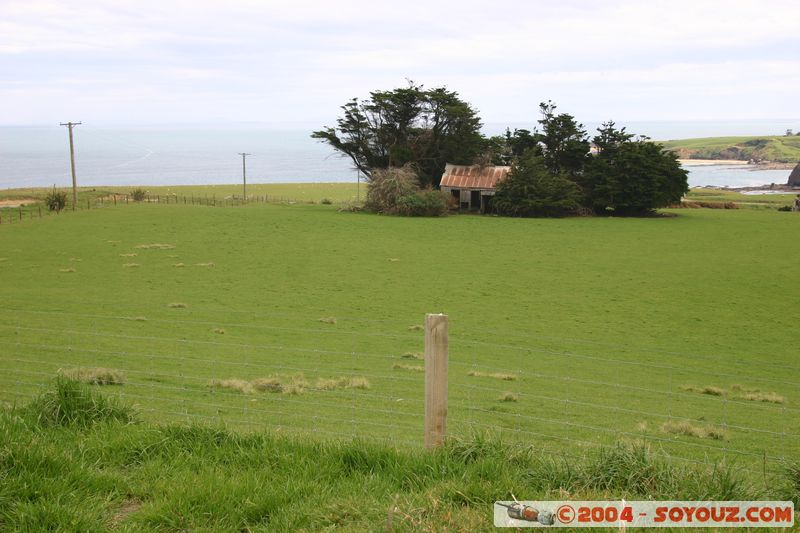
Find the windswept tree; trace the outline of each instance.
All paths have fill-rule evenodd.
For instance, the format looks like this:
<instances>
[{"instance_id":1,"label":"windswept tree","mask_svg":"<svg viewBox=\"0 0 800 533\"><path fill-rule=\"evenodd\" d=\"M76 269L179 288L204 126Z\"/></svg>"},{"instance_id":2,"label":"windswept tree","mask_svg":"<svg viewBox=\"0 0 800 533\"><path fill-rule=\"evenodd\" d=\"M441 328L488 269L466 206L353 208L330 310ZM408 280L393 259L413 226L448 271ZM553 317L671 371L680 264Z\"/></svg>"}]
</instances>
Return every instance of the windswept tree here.
<instances>
[{"instance_id":1,"label":"windswept tree","mask_svg":"<svg viewBox=\"0 0 800 533\"><path fill-rule=\"evenodd\" d=\"M427 89L410 82L408 87L385 91L371 92L368 99L361 101L354 99L342 106L343 114L337 121L337 126L313 132L311 136L324 142L351 159L355 167L370 178L373 170L412 164L417 169L420 185L438 187L446 163L472 164L486 145L480 132L481 122L475 109L459 98L458 93L442 88Z\"/></svg>"},{"instance_id":2,"label":"windswept tree","mask_svg":"<svg viewBox=\"0 0 800 533\"><path fill-rule=\"evenodd\" d=\"M664 150L663 145L649 141L647 137L635 136L615 127L614 122L607 122L600 128L593 140L599 152L587 161L581 180L587 206L599 214L641 215L660 207L664 207L680 202L681 197L688 192L687 171L682 168L674 152Z\"/></svg>"},{"instance_id":3,"label":"windswept tree","mask_svg":"<svg viewBox=\"0 0 800 533\"><path fill-rule=\"evenodd\" d=\"M583 124L577 122L573 116L565 113L559 114L555 113L557 106L552 102L540 103L542 118L538 121L543 131L535 136L544 146L544 160L547 167L553 174L565 173L575 180L579 176L589 155L590 144Z\"/></svg>"}]
</instances>

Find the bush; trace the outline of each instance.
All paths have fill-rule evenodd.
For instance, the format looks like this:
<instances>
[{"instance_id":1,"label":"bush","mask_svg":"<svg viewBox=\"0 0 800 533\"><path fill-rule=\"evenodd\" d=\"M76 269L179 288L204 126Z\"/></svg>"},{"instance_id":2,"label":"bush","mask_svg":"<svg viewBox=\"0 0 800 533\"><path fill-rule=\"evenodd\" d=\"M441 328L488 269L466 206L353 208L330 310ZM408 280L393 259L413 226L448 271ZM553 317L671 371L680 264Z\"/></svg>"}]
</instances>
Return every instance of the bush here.
<instances>
[{"instance_id":1,"label":"bush","mask_svg":"<svg viewBox=\"0 0 800 533\"><path fill-rule=\"evenodd\" d=\"M413 194L400 197L397 201L396 209L398 214L409 216L440 216L446 213L448 208L447 196L439 190L427 189Z\"/></svg>"},{"instance_id":2,"label":"bush","mask_svg":"<svg viewBox=\"0 0 800 533\"><path fill-rule=\"evenodd\" d=\"M135 188L137 189L132 190L130 194L131 198L135 201L140 202L145 200L146 198L146 192L144 189L140 188Z\"/></svg>"},{"instance_id":3,"label":"bush","mask_svg":"<svg viewBox=\"0 0 800 533\"><path fill-rule=\"evenodd\" d=\"M369 210L381 213L396 213L398 201L401 197L412 195L418 191L417 174L412 166L407 165L399 168L395 167L374 170L368 186L365 207Z\"/></svg>"},{"instance_id":4,"label":"bush","mask_svg":"<svg viewBox=\"0 0 800 533\"><path fill-rule=\"evenodd\" d=\"M327 198L323 198L320 203L324 205L330 205L333 203L331 199Z\"/></svg>"},{"instance_id":5,"label":"bush","mask_svg":"<svg viewBox=\"0 0 800 533\"><path fill-rule=\"evenodd\" d=\"M54 211L58 213L65 208L67 200L67 193L62 191L57 191L54 184L53 190L46 195L45 199L45 203L50 211Z\"/></svg>"}]
</instances>

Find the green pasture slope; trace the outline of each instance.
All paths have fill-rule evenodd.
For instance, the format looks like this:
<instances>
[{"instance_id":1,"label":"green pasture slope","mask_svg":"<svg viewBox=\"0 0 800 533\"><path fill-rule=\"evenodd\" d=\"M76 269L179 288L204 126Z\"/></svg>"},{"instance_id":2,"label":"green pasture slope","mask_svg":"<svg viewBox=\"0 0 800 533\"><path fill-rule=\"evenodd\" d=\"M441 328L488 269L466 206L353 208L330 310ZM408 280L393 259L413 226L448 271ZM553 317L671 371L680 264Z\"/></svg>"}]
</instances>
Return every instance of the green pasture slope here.
<instances>
[{"instance_id":1,"label":"green pasture slope","mask_svg":"<svg viewBox=\"0 0 800 533\"><path fill-rule=\"evenodd\" d=\"M217 208L187 205L105 205L100 208L0 225L0 347L0 398L10 403L32 396L62 368L91 366L121 369L128 375L125 385L107 389L140 405L147 419L160 421L193 419L242 429L277 428L287 432L343 433L420 444L423 376L411 354L422 351L423 335L417 329L427 312L447 312L451 321L451 431L456 434L491 428L547 448L580 450L593 444L642 437L680 457L704 460L726 454L753 468L771 467L800 451L800 370L797 366L797 215L771 210L676 210L673 218L526 220L474 216L416 219L336 212L336 205L264 204ZM310 386L301 394L251 393L209 386L210 380L263 378L274 374L303 376ZM724 431L722 440L669 433L663 424L675 420ZM317 378L365 377L370 389L314 390ZM516 380L467 375L471 372L515 374ZM744 399L771 393L783 403ZM711 395L684 389L720 388L725 392Z\"/></svg>"},{"instance_id":2,"label":"green pasture slope","mask_svg":"<svg viewBox=\"0 0 800 533\"><path fill-rule=\"evenodd\" d=\"M336 524L371 524L387 515L387 494L400 493L406 529L447 524L462 505L487 501L502 487L534 486L534 480L498 474L500 458L479 461L466 472L421 456L423 411L422 324L425 313L442 311L450 316L449 433L458 438L484 432L529 446L548 457L570 462L563 479L582 484L569 470L605 445L642 442L680 468L723 459L758 487L769 487L800 455L800 370L797 363L799 215L770 209L713 210L681 209L661 218L528 220L464 215L427 219L338 212L336 205L288 203L219 207L176 204L105 205L0 226L0 403L20 406L51 387L59 369L106 367L124 372L125 384L99 387L104 395L133 404L144 424L135 430L103 429L87 438L63 432L33 433L29 423L2 421L6 455L0 457L16 477L0 491L0 507L36 486L15 468L27 464L33 477L50 459L35 451L64 449L66 485L52 484L52 507L14 507L20 520L75 507L66 502L92 492L86 513L105 513L133 497L125 517L141 507L136 494L148 492L139 523L162 528L235 526L247 522L246 492L291 511L231 456L233 448L255 457L268 444L224 436L267 432L311 445L276 444L281 458L268 461L277 473L313 456L336 457L348 468L363 472L441 468L457 477L434 480L421 473L380 481L367 512L342 484L324 515L309 522L274 511L282 522L316 530ZM185 436L179 430L152 426L169 423L226 427L226 433ZM247 382L263 378L304 385L284 392L247 390ZM188 489L175 490L154 480L171 464ZM431 501L429 489L450 502L420 518L410 511ZM584 495L616 497L628 482L601 484ZM368 447L312 448L318 441L349 442L354 437L371 442ZM625 494L678 494L648 481ZM485 506L469 508L472 523L486 527ZM89 484L69 470L102 467ZM225 485L220 501L202 492L202 486ZM542 497L565 483L554 478L540 487ZM213 380L236 379L239 390L212 386ZM183 451L198 448L204 474ZM715 485L710 497L744 495ZM159 461L148 455L162 443L172 443ZM364 378L369 388L341 386L351 378ZM119 468L125 479L111 483L108 468ZM470 464L469 446L453 454ZM135 496L107 496L111 486ZM222 475L229 464L238 482ZM365 476L353 482L368 487Z\"/></svg>"},{"instance_id":3,"label":"green pasture slope","mask_svg":"<svg viewBox=\"0 0 800 533\"><path fill-rule=\"evenodd\" d=\"M701 159L733 159L738 160L761 159L777 162L788 163L797 163L800 159L800 136L765 136L761 137L719 137L672 140L662 142L667 149L678 151L682 157Z\"/></svg>"}]
</instances>

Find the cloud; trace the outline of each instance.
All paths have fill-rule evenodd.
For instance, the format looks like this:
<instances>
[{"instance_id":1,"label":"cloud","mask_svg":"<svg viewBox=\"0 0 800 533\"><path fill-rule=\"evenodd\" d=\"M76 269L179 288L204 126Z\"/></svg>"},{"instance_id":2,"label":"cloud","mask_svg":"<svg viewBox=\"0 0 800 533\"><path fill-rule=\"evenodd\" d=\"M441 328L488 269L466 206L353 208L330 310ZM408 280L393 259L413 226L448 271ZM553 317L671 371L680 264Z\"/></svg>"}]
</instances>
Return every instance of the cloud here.
<instances>
[{"instance_id":1,"label":"cloud","mask_svg":"<svg viewBox=\"0 0 800 533\"><path fill-rule=\"evenodd\" d=\"M414 0L391 4L364 0L317 1L211 0L119 0L112 3L98 0L5 0L0 8L0 93L8 98L2 120L10 122L53 121L53 106L36 98L56 98L67 109L71 103L93 120L169 120L195 117L194 108L212 109L231 120L321 120L330 118L348 98L403 84L407 77L434 87L445 83L473 101L488 121L535 113L538 100L550 98L571 106L575 113L596 113L600 104L636 118L657 118L679 110L715 117L734 112L747 116L785 116L795 111L788 87L796 87L796 6L794 1L764 0L637 2L632 0L539 2L465 0L457 3ZM119 98L119 106L91 104ZM128 107L133 100L141 105L134 111ZM735 109L726 98L739 100Z\"/></svg>"}]
</instances>

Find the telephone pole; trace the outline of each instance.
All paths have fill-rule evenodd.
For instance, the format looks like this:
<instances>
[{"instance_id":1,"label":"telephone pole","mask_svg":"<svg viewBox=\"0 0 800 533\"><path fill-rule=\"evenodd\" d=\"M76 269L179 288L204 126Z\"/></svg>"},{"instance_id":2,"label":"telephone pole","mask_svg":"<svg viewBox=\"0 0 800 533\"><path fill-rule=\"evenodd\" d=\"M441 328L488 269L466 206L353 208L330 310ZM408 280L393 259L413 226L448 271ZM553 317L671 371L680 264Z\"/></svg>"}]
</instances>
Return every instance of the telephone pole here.
<instances>
[{"instance_id":1,"label":"telephone pole","mask_svg":"<svg viewBox=\"0 0 800 533\"><path fill-rule=\"evenodd\" d=\"M244 202L248 201L247 200L246 191L246 156L251 155L253 154L248 153L240 153L238 154L242 156L242 162L243 184L243 190Z\"/></svg>"},{"instance_id":2,"label":"telephone pole","mask_svg":"<svg viewBox=\"0 0 800 533\"><path fill-rule=\"evenodd\" d=\"M81 122L74 123L69 121L68 123L61 123L60 125L68 127L69 135L70 152L71 170L73 193L73 211L76 211L77 199L77 186L76 181L75 160L74 153L73 130L74 126L82 124Z\"/></svg>"}]
</instances>

